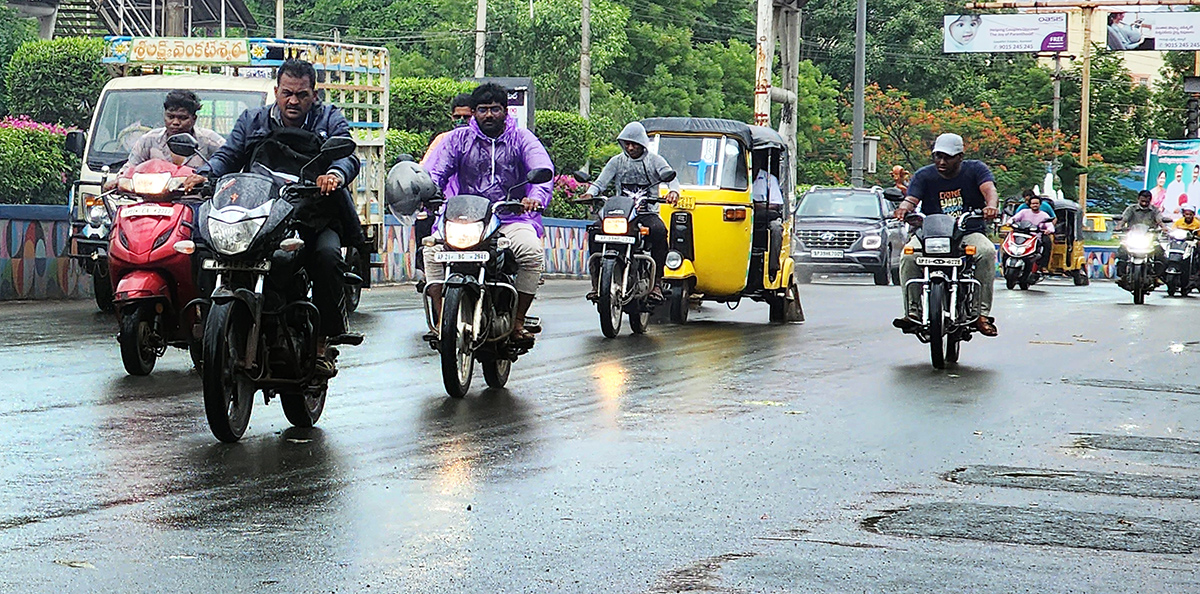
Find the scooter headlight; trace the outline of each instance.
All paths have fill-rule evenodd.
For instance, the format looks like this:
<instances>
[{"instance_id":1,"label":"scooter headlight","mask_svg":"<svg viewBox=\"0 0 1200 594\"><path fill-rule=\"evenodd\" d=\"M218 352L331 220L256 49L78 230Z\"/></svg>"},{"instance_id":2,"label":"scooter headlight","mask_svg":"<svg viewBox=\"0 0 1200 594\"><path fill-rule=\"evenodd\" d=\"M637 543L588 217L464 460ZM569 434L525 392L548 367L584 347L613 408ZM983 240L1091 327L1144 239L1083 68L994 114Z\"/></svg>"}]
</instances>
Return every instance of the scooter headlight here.
<instances>
[{"instance_id":1,"label":"scooter headlight","mask_svg":"<svg viewBox=\"0 0 1200 594\"><path fill-rule=\"evenodd\" d=\"M132 189L134 193L141 195L151 195L155 196L163 194L167 191L173 175L167 171L162 173L135 173L132 177Z\"/></svg>"},{"instance_id":2,"label":"scooter headlight","mask_svg":"<svg viewBox=\"0 0 1200 594\"><path fill-rule=\"evenodd\" d=\"M863 239L863 243L862 245L864 249L878 249L882 244L882 238L877 235L869 235Z\"/></svg>"},{"instance_id":3,"label":"scooter headlight","mask_svg":"<svg viewBox=\"0 0 1200 594\"><path fill-rule=\"evenodd\" d=\"M628 221L622 217L610 217L604 219L603 224L604 233L608 235L624 235L628 233Z\"/></svg>"},{"instance_id":4,"label":"scooter headlight","mask_svg":"<svg viewBox=\"0 0 1200 594\"><path fill-rule=\"evenodd\" d=\"M926 254L946 254L950 253L950 238L945 237L935 238L937 237L925 239L924 250Z\"/></svg>"},{"instance_id":5,"label":"scooter headlight","mask_svg":"<svg viewBox=\"0 0 1200 594\"><path fill-rule=\"evenodd\" d=\"M463 223L451 221L446 221L445 226L445 240L448 245L460 249L465 249L473 247L481 242L484 229L484 222L480 221L469 223Z\"/></svg>"},{"instance_id":6,"label":"scooter headlight","mask_svg":"<svg viewBox=\"0 0 1200 594\"><path fill-rule=\"evenodd\" d=\"M1183 229L1174 229L1170 231L1170 237L1176 240L1183 241L1188 238L1188 231Z\"/></svg>"},{"instance_id":7,"label":"scooter headlight","mask_svg":"<svg viewBox=\"0 0 1200 594\"><path fill-rule=\"evenodd\" d=\"M234 223L230 223L210 218L208 224L210 239L213 247L216 251L226 255L235 255L248 250L254 238L264 225L266 218L245 219Z\"/></svg>"},{"instance_id":8,"label":"scooter headlight","mask_svg":"<svg viewBox=\"0 0 1200 594\"><path fill-rule=\"evenodd\" d=\"M682 254L676 251L669 251L665 259L665 267L672 270L678 270L682 265L684 260Z\"/></svg>"}]
</instances>

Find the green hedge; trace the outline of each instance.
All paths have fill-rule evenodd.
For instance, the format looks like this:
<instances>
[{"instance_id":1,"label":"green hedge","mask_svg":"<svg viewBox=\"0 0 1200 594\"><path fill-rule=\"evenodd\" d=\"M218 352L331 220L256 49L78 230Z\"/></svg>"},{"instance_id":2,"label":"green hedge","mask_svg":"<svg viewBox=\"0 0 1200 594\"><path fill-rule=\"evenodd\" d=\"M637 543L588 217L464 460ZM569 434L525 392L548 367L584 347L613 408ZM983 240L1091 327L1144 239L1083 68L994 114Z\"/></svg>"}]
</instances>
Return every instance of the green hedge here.
<instances>
[{"instance_id":1,"label":"green hedge","mask_svg":"<svg viewBox=\"0 0 1200 594\"><path fill-rule=\"evenodd\" d=\"M538 111L536 115L537 135L545 146L559 174L568 174L582 167L587 160L593 144L591 128L587 120L574 113L554 111Z\"/></svg>"},{"instance_id":2,"label":"green hedge","mask_svg":"<svg viewBox=\"0 0 1200 594\"><path fill-rule=\"evenodd\" d=\"M458 82L448 78L429 78L395 77L391 79L389 114L389 127L394 129L426 134L432 136L450 129L453 125L449 118L450 103L457 94L470 92L477 86L473 82Z\"/></svg>"},{"instance_id":3,"label":"green hedge","mask_svg":"<svg viewBox=\"0 0 1200 594\"><path fill-rule=\"evenodd\" d=\"M388 168L396 163L400 155L406 153L412 155L415 159L420 160L426 151L431 137L425 134L394 130L387 130L385 144L385 163Z\"/></svg>"},{"instance_id":4,"label":"green hedge","mask_svg":"<svg viewBox=\"0 0 1200 594\"><path fill-rule=\"evenodd\" d=\"M48 131L0 127L0 204L66 204L69 190L69 184L76 176L79 168L78 159L64 151L64 135Z\"/></svg>"},{"instance_id":5,"label":"green hedge","mask_svg":"<svg viewBox=\"0 0 1200 594\"><path fill-rule=\"evenodd\" d=\"M108 78L107 72L101 62L104 40L97 38L63 38L51 40L28 42L21 45L13 56L5 74L9 110L15 114L23 114L43 122L56 122L64 125L87 128L95 101Z\"/></svg>"}]
</instances>

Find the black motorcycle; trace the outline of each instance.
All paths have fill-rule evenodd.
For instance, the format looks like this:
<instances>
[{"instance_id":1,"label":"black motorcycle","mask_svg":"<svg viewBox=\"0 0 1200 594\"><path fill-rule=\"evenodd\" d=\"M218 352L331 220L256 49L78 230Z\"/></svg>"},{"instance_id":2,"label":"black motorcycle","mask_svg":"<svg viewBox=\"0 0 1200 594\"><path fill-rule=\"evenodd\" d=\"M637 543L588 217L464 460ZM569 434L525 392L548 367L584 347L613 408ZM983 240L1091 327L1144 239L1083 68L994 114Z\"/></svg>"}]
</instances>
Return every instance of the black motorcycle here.
<instances>
[{"instance_id":1,"label":"black motorcycle","mask_svg":"<svg viewBox=\"0 0 1200 594\"><path fill-rule=\"evenodd\" d=\"M338 199L336 194L322 195L309 172L324 172L332 161L353 154L356 144L349 138L331 138L321 146L320 154L303 167L298 178L253 165L250 172L225 175L211 187L212 199L200 206L200 236L215 257L203 260L202 268L217 274L216 286L210 299L203 300L209 309L205 318L201 371L206 415L213 434L223 442L237 442L247 428L255 394L262 389L266 403L278 395L286 417L294 426L311 427L320 419L325 402L329 378L317 373L320 313L310 299L311 283L303 267L302 250L304 243L297 233L309 213L329 212L328 201ZM332 343L360 344L361 336L344 335ZM330 347L325 356L335 360L337 350ZM347 281L356 282L353 275L347 274Z\"/></svg>"},{"instance_id":2,"label":"black motorcycle","mask_svg":"<svg viewBox=\"0 0 1200 594\"><path fill-rule=\"evenodd\" d=\"M1164 238L1163 244L1166 261L1166 265L1163 274L1168 296L1172 297L1177 294L1182 297L1187 297L1189 293L1194 287L1193 278L1197 272L1195 258L1197 238L1194 232L1183 229L1172 229Z\"/></svg>"},{"instance_id":3,"label":"black motorcycle","mask_svg":"<svg viewBox=\"0 0 1200 594\"><path fill-rule=\"evenodd\" d=\"M656 189L632 185L622 185L620 194L609 198L597 196L591 199L592 205L598 212L597 223L591 234L591 242L601 248L589 255L588 265L596 292L596 302L602 333L609 338L616 337L620 332L623 316L628 313L631 331L637 334L645 333L655 304L649 303L649 295L658 282L656 265L651 255L649 240L634 220L659 201ZM573 176L581 183L591 182L588 175L577 171ZM661 181L670 183L675 177L675 172L669 172Z\"/></svg>"},{"instance_id":4,"label":"black motorcycle","mask_svg":"<svg viewBox=\"0 0 1200 594\"><path fill-rule=\"evenodd\" d=\"M1117 280L1118 285L1132 294L1134 305L1141 305L1145 303L1145 297L1156 288L1161 281L1162 264L1157 255L1158 230L1152 230L1143 225L1136 225L1125 234L1121 241L1121 249L1118 253L1118 271L1122 271Z\"/></svg>"},{"instance_id":5,"label":"black motorcycle","mask_svg":"<svg viewBox=\"0 0 1200 594\"><path fill-rule=\"evenodd\" d=\"M908 281L906 285L920 285L922 292L922 301L925 305L921 325L904 331L916 335L919 340L930 345L931 363L936 369L943 369L947 362L958 362L962 342L969 341L973 332L977 331L977 318L970 315L970 305L980 284L974 277L974 247L962 244L965 233L963 227L966 221L983 219L982 211L966 212L957 219L941 213L922 217L910 215L909 222L920 227L916 234L921 244L921 253L916 255L916 265L922 269L922 276Z\"/></svg>"},{"instance_id":6,"label":"black motorcycle","mask_svg":"<svg viewBox=\"0 0 1200 594\"><path fill-rule=\"evenodd\" d=\"M524 212L524 204L513 198L515 190L527 185L549 182L553 174L550 169L533 169L527 176L525 181L505 192L510 199L494 203L485 197L461 194L448 199L438 223L441 239L427 238L427 242L441 241L444 249L434 254L434 260L446 265L440 320L435 319L428 292L425 299L427 318L431 330L438 330L430 345L440 353L443 380L446 391L451 397L462 398L470 388L475 360L479 358L488 387L502 388L507 382L512 363L533 347L533 340L520 340L513 337L518 294L514 282L519 266L506 238L498 234L501 225L498 214ZM538 330L535 319L526 317L526 328L534 332Z\"/></svg>"}]
</instances>

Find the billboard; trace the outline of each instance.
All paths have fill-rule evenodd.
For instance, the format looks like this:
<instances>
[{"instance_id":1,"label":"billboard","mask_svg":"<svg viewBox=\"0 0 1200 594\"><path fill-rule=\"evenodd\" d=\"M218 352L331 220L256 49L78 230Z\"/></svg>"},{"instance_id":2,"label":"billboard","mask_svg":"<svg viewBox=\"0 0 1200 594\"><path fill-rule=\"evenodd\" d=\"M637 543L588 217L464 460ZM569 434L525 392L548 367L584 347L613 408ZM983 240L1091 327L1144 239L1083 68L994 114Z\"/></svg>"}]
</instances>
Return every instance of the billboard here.
<instances>
[{"instance_id":1,"label":"billboard","mask_svg":"<svg viewBox=\"0 0 1200 594\"><path fill-rule=\"evenodd\" d=\"M1186 12L1187 6L1175 7L1182 10L1173 11L1168 7L1145 6L1111 7L1104 12L1107 23L1107 49L1118 51L1139 51L1200 50L1200 13Z\"/></svg>"},{"instance_id":2,"label":"billboard","mask_svg":"<svg viewBox=\"0 0 1200 594\"><path fill-rule=\"evenodd\" d=\"M1164 215L1175 219L1180 217L1180 206L1184 204L1200 205L1200 139L1172 140L1162 140L1150 139L1148 143L1144 189L1151 191L1153 205L1161 207Z\"/></svg>"},{"instance_id":3,"label":"billboard","mask_svg":"<svg viewBox=\"0 0 1200 594\"><path fill-rule=\"evenodd\" d=\"M1065 13L1047 14L955 15L944 15L944 53L1054 52L1067 50L1067 17Z\"/></svg>"}]
</instances>

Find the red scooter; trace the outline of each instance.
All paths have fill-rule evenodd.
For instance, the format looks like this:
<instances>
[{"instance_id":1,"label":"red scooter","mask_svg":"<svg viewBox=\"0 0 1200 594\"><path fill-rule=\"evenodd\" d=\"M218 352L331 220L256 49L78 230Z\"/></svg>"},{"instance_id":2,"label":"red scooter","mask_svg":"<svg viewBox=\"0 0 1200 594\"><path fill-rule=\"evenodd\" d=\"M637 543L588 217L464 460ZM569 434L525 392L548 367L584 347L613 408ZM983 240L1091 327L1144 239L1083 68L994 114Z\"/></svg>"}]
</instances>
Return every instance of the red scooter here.
<instances>
[{"instance_id":1,"label":"red scooter","mask_svg":"<svg viewBox=\"0 0 1200 594\"><path fill-rule=\"evenodd\" d=\"M193 238L194 211L181 190L183 182L193 171L190 167L176 165L168 161L155 159L142 163L118 180L119 193L138 202L118 207L113 218L115 222L109 241L109 264L114 291L113 300L119 321L118 339L124 367L130 375L148 375L167 346L189 349L194 365L201 361L201 314L199 305L186 305L199 296L198 283L193 258L196 248Z\"/></svg>"}]
</instances>

